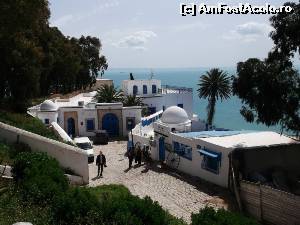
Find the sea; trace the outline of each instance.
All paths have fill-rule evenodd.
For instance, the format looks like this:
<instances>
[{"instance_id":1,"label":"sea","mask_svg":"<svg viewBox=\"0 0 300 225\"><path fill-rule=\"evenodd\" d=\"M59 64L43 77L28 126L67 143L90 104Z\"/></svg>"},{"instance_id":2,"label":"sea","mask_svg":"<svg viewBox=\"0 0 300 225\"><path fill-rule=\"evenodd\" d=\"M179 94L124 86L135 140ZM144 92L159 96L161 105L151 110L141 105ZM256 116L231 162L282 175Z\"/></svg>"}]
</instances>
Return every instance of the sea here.
<instances>
[{"instance_id":1,"label":"sea","mask_svg":"<svg viewBox=\"0 0 300 225\"><path fill-rule=\"evenodd\" d=\"M200 76L210 69L210 68L164 68L151 69L145 68L113 68L106 70L102 78L112 79L116 87L121 87L122 80L129 79L129 74L132 73L135 79L150 79L151 75L154 79L158 79L162 81L162 85L169 85L183 87L193 88L193 112L198 115L200 119L206 119L206 115L207 99L199 99L197 92L199 80ZM240 113L240 110L242 106L241 100L235 96L231 96L231 98L223 101L218 101L216 105L216 110L214 118L214 125L219 128L224 128L234 130L260 130L281 132L280 126L274 126L268 127L262 124L252 123L247 123ZM227 67L221 69L228 73L229 76L236 74L235 68Z\"/></svg>"}]
</instances>

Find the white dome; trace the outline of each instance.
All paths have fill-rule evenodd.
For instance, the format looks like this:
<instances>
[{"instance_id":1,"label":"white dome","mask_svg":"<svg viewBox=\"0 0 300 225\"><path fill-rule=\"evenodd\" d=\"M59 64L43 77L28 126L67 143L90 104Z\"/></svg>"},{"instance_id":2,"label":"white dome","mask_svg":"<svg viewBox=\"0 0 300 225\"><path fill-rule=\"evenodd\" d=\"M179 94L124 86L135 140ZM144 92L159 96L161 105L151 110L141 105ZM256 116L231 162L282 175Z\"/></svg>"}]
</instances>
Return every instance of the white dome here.
<instances>
[{"instance_id":1,"label":"white dome","mask_svg":"<svg viewBox=\"0 0 300 225\"><path fill-rule=\"evenodd\" d=\"M56 104L50 100L45 100L40 106L40 110L43 111L56 111L57 109L58 108Z\"/></svg>"},{"instance_id":2,"label":"white dome","mask_svg":"<svg viewBox=\"0 0 300 225\"><path fill-rule=\"evenodd\" d=\"M175 106L172 106L168 108L163 112L161 119L161 122L168 124L180 124L190 122L190 121L187 114L185 110L179 107Z\"/></svg>"}]
</instances>

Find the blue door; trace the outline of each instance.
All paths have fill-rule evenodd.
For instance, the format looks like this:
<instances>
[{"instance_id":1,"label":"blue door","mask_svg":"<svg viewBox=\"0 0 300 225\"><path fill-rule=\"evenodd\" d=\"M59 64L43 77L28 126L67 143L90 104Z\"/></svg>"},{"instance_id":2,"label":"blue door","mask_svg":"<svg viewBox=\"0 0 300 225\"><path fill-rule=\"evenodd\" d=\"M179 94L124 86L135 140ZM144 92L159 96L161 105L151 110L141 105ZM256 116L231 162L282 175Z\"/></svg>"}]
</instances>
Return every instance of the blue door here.
<instances>
[{"instance_id":1,"label":"blue door","mask_svg":"<svg viewBox=\"0 0 300 225\"><path fill-rule=\"evenodd\" d=\"M159 140L159 159L160 161L164 161L165 159L165 148L164 137L160 137Z\"/></svg>"},{"instance_id":2,"label":"blue door","mask_svg":"<svg viewBox=\"0 0 300 225\"><path fill-rule=\"evenodd\" d=\"M106 113L102 119L102 129L107 131L110 136L118 136L119 134L119 121L116 115L112 113L108 113L107 115Z\"/></svg>"},{"instance_id":3,"label":"blue door","mask_svg":"<svg viewBox=\"0 0 300 225\"><path fill-rule=\"evenodd\" d=\"M68 118L67 121L67 132L69 136L75 137L75 120L72 118Z\"/></svg>"}]
</instances>

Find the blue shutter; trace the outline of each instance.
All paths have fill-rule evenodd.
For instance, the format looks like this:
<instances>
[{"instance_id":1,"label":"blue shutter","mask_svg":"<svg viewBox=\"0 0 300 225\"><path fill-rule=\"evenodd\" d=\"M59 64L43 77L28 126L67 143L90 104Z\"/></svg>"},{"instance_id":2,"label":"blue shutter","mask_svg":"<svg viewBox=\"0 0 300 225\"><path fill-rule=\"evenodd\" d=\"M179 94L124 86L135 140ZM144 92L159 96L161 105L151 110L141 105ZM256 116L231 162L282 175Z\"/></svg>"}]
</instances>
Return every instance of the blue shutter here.
<instances>
[{"instance_id":1,"label":"blue shutter","mask_svg":"<svg viewBox=\"0 0 300 225\"><path fill-rule=\"evenodd\" d=\"M152 93L155 94L157 93L157 89L156 85L152 85Z\"/></svg>"},{"instance_id":2,"label":"blue shutter","mask_svg":"<svg viewBox=\"0 0 300 225\"><path fill-rule=\"evenodd\" d=\"M86 124L86 130L89 131L93 131L95 127L94 124L94 119L87 119Z\"/></svg>"},{"instance_id":3,"label":"blue shutter","mask_svg":"<svg viewBox=\"0 0 300 225\"><path fill-rule=\"evenodd\" d=\"M137 95L138 93L138 88L135 84L133 87L133 95Z\"/></svg>"},{"instance_id":4,"label":"blue shutter","mask_svg":"<svg viewBox=\"0 0 300 225\"><path fill-rule=\"evenodd\" d=\"M143 85L143 94L147 94L147 85Z\"/></svg>"}]
</instances>

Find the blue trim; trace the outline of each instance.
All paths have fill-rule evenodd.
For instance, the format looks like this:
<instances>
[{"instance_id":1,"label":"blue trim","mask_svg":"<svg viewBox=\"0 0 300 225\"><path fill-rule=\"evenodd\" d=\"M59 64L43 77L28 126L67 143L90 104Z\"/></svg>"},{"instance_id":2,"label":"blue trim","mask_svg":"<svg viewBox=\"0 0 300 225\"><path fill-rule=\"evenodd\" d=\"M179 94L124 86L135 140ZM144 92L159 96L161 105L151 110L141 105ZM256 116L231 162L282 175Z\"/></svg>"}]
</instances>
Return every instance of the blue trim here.
<instances>
[{"instance_id":1,"label":"blue trim","mask_svg":"<svg viewBox=\"0 0 300 225\"><path fill-rule=\"evenodd\" d=\"M218 154L212 153L207 151L203 149L199 150L196 150L201 154L199 155L203 154L201 155L206 155L213 158L217 158L220 156Z\"/></svg>"},{"instance_id":2,"label":"blue trim","mask_svg":"<svg viewBox=\"0 0 300 225\"><path fill-rule=\"evenodd\" d=\"M128 141L127 144L127 152L130 150L132 150L130 149L134 147L134 145L132 141Z\"/></svg>"}]
</instances>

